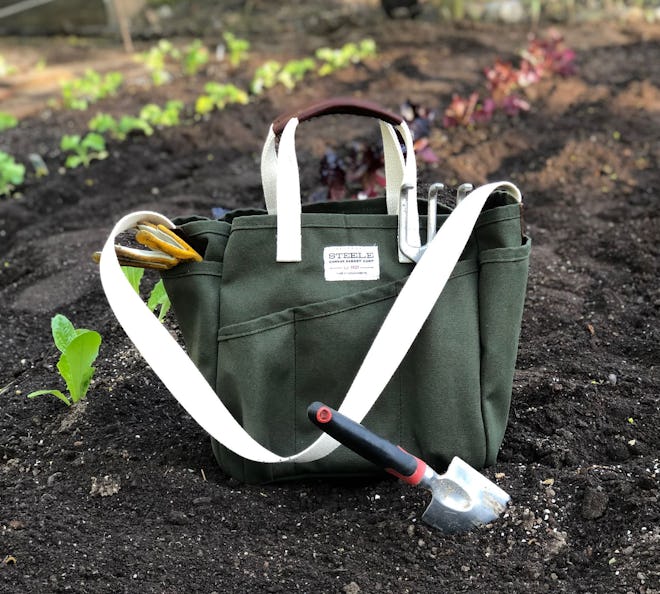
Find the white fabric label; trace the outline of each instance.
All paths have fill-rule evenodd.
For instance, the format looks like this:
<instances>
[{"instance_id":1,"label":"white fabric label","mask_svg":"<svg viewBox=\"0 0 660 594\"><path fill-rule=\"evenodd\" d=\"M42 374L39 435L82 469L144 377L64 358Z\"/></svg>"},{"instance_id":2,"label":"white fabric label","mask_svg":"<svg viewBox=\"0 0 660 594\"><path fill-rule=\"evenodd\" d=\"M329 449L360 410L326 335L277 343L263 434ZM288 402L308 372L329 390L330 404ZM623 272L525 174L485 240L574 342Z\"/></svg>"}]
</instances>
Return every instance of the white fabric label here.
<instances>
[{"instance_id":1,"label":"white fabric label","mask_svg":"<svg viewBox=\"0 0 660 594\"><path fill-rule=\"evenodd\" d=\"M344 281L379 280L380 273L378 245L370 246L329 246L324 248L324 268L326 281Z\"/></svg>"}]
</instances>

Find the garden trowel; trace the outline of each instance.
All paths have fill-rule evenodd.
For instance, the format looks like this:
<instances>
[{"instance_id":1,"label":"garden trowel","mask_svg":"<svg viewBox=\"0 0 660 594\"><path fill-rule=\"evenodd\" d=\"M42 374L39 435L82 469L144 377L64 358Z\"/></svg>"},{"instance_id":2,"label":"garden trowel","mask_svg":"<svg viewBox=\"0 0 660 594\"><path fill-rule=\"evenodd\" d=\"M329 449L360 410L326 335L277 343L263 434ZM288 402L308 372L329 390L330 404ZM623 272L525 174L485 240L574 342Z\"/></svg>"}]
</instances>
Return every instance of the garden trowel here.
<instances>
[{"instance_id":1,"label":"garden trowel","mask_svg":"<svg viewBox=\"0 0 660 594\"><path fill-rule=\"evenodd\" d=\"M504 510L510 499L508 494L458 457L454 457L445 473L440 475L424 462L342 414L318 401L308 406L308 416L313 423L342 444L383 469L411 485L425 488L432 492L432 500L421 518L424 522L445 532L462 532L496 520Z\"/></svg>"}]
</instances>

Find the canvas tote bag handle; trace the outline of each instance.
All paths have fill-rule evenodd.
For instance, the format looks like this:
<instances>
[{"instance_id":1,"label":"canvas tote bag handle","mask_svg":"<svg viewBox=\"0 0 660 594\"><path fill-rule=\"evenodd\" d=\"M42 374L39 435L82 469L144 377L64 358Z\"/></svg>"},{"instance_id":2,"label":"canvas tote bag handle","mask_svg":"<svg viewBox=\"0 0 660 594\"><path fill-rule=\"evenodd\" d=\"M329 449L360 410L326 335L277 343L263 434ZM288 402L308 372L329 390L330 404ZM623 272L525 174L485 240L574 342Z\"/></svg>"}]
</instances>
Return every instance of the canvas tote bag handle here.
<instances>
[{"instance_id":1,"label":"canvas tote bag handle","mask_svg":"<svg viewBox=\"0 0 660 594\"><path fill-rule=\"evenodd\" d=\"M338 447L339 443L324 433L308 448L292 456L282 456L267 449L253 439L234 418L185 352L166 328L151 312L129 283L120 266L115 253L115 239L122 232L132 228L139 221L151 221L173 228L174 224L162 215L147 211L128 214L116 224L103 247L100 263L100 276L108 301L124 330L150 366L181 405L204 430L224 446L243 458L263 463L296 462L309 462L325 457ZM457 263L486 200L494 191L505 191L520 203L522 198L519 190L510 182L496 182L479 187L462 200L441 227L410 275L384 321L339 409L345 415L357 422L361 422L377 400L405 356L432 309ZM310 402L317 396L310 394Z\"/></svg>"},{"instance_id":2,"label":"canvas tote bag handle","mask_svg":"<svg viewBox=\"0 0 660 594\"><path fill-rule=\"evenodd\" d=\"M373 102L348 97L330 99L275 119L269 131L262 153L261 168L262 182L268 213L277 215L277 244L276 261L281 262L298 262L302 260L301 245L301 198L299 172L295 147L295 132L298 124L316 117L332 114L345 114L372 117L379 120L384 152L387 212L391 215L398 215L401 188L404 184L410 187L408 238L419 245L419 229L417 219L416 185L417 173L412 135L403 117L388 111ZM406 157L404 158L396 131L400 133L406 147ZM277 138L280 146L276 151Z\"/></svg>"}]
</instances>

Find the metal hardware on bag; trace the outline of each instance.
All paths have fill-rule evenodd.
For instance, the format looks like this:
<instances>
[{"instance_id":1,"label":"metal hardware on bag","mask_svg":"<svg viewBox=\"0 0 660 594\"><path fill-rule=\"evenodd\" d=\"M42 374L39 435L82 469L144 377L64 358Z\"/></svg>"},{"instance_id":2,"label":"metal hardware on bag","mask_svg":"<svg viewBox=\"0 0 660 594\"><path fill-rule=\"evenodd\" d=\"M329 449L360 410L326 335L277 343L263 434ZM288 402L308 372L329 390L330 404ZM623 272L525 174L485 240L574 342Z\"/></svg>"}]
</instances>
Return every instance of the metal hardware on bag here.
<instances>
[{"instance_id":1,"label":"metal hardware on bag","mask_svg":"<svg viewBox=\"0 0 660 594\"><path fill-rule=\"evenodd\" d=\"M435 237L437 230L437 211L438 193L445 188L443 183L438 182L431 185L428 192L427 228L427 243L431 241Z\"/></svg>"},{"instance_id":2,"label":"metal hardware on bag","mask_svg":"<svg viewBox=\"0 0 660 594\"><path fill-rule=\"evenodd\" d=\"M474 187L471 183L463 183L457 188L456 199L456 205L458 205L469 193L473 191Z\"/></svg>"},{"instance_id":3,"label":"metal hardware on bag","mask_svg":"<svg viewBox=\"0 0 660 594\"><path fill-rule=\"evenodd\" d=\"M419 244L412 244L409 240L408 234L409 204L409 191L414 187L405 183L401 188L400 200L399 207L399 251L411 262L418 262L426 249L429 242L435 237L437 230L437 210L438 194L445 186L441 183L435 183L430 186L428 194L427 229L427 244L423 245Z\"/></svg>"}]
</instances>

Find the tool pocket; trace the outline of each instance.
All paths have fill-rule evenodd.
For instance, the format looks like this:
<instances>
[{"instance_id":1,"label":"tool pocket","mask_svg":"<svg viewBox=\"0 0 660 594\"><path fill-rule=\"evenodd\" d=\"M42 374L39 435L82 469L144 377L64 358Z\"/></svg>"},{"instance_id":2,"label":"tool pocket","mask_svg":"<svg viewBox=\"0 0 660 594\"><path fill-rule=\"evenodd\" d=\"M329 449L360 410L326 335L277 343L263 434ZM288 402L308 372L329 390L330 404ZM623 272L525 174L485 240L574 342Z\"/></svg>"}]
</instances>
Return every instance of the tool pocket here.
<instances>
[{"instance_id":1,"label":"tool pocket","mask_svg":"<svg viewBox=\"0 0 660 594\"><path fill-rule=\"evenodd\" d=\"M222 282L223 264L214 260L182 264L161 274L167 294L170 299L190 357L211 386L215 385L217 362L217 330L219 323L220 286Z\"/></svg>"},{"instance_id":2,"label":"tool pocket","mask_svg":"<svg viewBox=\"0 0 660 594\"><path fill-rule=\"evenodd\" d=\"M404 396L402 408L404 432L400 441L402 446L440 469L447 467L453 456L458 455L469 463L481 467L485 457L485 440L481 407L479 307L476 294L480 276L476 259L458 262L450 279L400 367L400 380Z\"/></svg>"}]
</instances>

